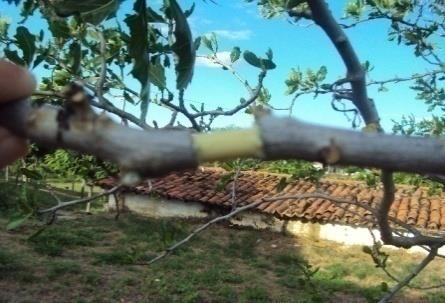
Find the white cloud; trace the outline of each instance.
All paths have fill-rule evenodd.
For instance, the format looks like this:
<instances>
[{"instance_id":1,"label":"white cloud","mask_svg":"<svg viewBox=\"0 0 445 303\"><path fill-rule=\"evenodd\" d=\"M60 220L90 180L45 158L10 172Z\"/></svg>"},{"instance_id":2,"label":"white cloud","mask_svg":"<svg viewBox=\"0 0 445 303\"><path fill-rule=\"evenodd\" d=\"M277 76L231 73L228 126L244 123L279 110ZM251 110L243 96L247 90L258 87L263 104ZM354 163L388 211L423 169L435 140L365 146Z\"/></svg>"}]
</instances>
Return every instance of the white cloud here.
<instances>
[{"instance_id":1,"label":"white cloud","mask_svg":"<svg viewBox=\"0 0 445 303\"><path fill-rule=\"evenodd\" d=\"M233 40L249 40L252 35L252 31L250 30L240 30L236 31L226 30L216 30L212 32L221 37Z\"/></svg>"},{"instance_id":2,"label":"white cloud","mask_svg":"<svg viewBox=\"0 0 445 303\"><path fill-rule=\"evenodd\" d=\"M205 57L197 57L196 60L196 65L199 66L211 68L221 68L221 66L212 62L212 61ZM223 52L218 52L216 55L218 59L222 62L227 65L229 65L231 64L230 53L229 51L221 51Z\"/></svg>"}]
</instances>

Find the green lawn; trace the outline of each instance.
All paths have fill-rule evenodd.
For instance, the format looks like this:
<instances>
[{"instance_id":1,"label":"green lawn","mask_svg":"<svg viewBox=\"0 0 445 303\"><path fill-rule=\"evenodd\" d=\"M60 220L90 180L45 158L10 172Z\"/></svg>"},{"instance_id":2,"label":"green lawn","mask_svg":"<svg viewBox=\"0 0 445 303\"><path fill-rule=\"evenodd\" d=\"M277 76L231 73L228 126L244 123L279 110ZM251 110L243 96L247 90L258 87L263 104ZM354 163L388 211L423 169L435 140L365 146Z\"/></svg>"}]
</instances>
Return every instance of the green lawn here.
<instances>
[{"instance_id":1,"label":"green lawn","mask_svg":"<svg viewBox=\"0 0 445 303\"><path fill-rule=\"evenodd\" d=\"M0 302L227 302L330 302L373 302L382 295L382 282L392 283L373 264L369 256L363 253L360 247L343 247L334 243L287 236L275 233L230 227L226 225L213 226L176 253L150 266L133 265L148 260L168 245L183 237L199 223L176 220L156 220L125 213L115 222L113 214L101 213L94 215L74 213L71 219L58 221L38 235L34 234L38 227L34 221L13 232L6 232L4 227L0 233ZM418 292L410 290L398 297L396 302L445 302L445 291ZM404 272L418 260L416 256L394 253L388 262L398 272ZM440 282L442 276L444 261L437 261L416 281L424 283ZM0 219L1 226L5 226L6 220Z\"/></svg>"}]
</instances>

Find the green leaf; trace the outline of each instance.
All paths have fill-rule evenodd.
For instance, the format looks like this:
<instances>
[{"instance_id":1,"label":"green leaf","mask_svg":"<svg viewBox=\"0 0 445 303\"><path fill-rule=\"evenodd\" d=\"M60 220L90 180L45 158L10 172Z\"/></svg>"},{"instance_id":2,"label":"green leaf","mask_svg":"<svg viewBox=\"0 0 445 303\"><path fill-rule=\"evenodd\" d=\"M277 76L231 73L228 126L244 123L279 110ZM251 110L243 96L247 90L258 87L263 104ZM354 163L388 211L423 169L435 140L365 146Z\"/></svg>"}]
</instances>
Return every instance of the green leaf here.
<instances>
[{"instance_id":1,"label":"green leaf","mask_svg":"<svg viewBox=\"0 0 445 303\"><path fill-rule=\"evenodd\" d=\"M372 254L372 249L368 246L363 246L362 249L363 252L367 254L371 254L370 255Z\"/></svg>"},{"instance_id":2,"label":"green leaf","mask_svg":"<svg viewBox=\"0 0 445 303\"><path fill-rule=\"evenodd\" d=\"M268 70L276 68L276 65L269 59L263 59L258 57L253 53L249 51L244 51L243 56L246 61L247 62L251 65L256 67L259 68Z\"/></svg>"},{"instance_id":3,"label":"green leaf","mask_svg":"<svg viewBox=\"0 0 445 303\"><path fill-rule=\"evenodd\" d=\"M387 283L385 282L381 282L381 286L380 284L381 289L383 292L387 292L389 289L389 287Z\"/></svg>"},{"instance_id":4,"label":"green leaf","mask_svg":"<svg viewBox=\"0 0 445 303\"><path fill-rule=\"evenodd\" d=\"M155 11L149 7L147 7L147 18L148 22L153 23L166 23L165 19Z\"/></svg>"},{"instance_id":5,"label":"green leaf","mask_svg":"<svg viewBox=\"0 0 445 303\"><path fill-rule=\"evenodd\" d=\"M270 60L274 59L273 58L273 52L271 48L270 47L266 53L267 58Z\"/></svg>"},{"instance_id":6,"label":"green leaf","mask_svg":"<svg viewBox=\"0 0 445 303\"><path fill-rule=\"evenodd\" d=\"M28 213L26 214L20 214L16 215L11 218L10 219L6 227L7 230L12 230L17 228L21 226L27 220L32 216L32 213Z\"/></svg>"},{"instance_id":7,"label":"green leaf","mask_svg":"<svg viewBox=\"0 0 445 303\"><path fill-rule=\"evenodd\" d=\"M190 104L190 106L192 109L193 110L196 112L200 112L199 111L193 104Z\"/></svg>"},{"instance_id":8,"label":"green leaf","mask_svg":"<svg viewBox=\"0 0 445 303\"><path fill-rule=\"evenodd\" d=\"M12 51L8 49L4 49L4 53L7 59L19 65L25 66L25 62L21 59L16 50Z\"/></svg>"},{"instance_id":9,"label":"green leaf","mask_svg":"<svg viewBox=\"0 0 445 303\"><path fill-rule=\"evenodd\" d=\"M0 18L0 37L6 37L8 32L9 24L8 20L4 18Z\"/></svg>"},{"instance_id":10,"label":"green leaf","mask_svg":"<svg viewBox=\"0 0 445 303\"><path fill-rule=\"evenodd\" d=\"M228 172L221 177L216 186L216 191L223 191L228 184L229 183L231 182L235 174L234 172Z\"/></svg>"},{"instance_id":11,"label":"green leaf","mask_svg":"<svg viewBox=\"0 0 445 303\"><path fill-rule=\"evenodd\" d=\"M38 7L38 5L36 1L34 0L27 0L25 1L24 1L20 15L25 18L19 23L24 23L30 15L32 15L34 12Z\"/></svg>"},{"instance_id":12,"label":"green leaf","mask_svg":"<svg viewBox=\"0 0 445 303\"><path fill-rule=\"evenodd\" d=\"M30 179L37 180L42 180L43 178L43 176L38 172L34 170L29 170L31 169L25 168L24 167L20 169L20 172L28 178Z\"/></svg>"},{"instance_id":13,"label":"green leaf","mask_svg":"<svg viewBox=\"0 0 445 303\"><path fill-rule=\"evenodd\" d=\"M197 37L194 42L195 51L197 51L199 48L201 44L201 37Z\"/></svg>"},{"instance_id":14,"label":"green leaf","mask_svg":"<svg viewBox=\"0 0 445 303\"><path fill-rule=\"evenodd\" d=\"M25 63L29 66L30 66L33 60L36 48L35 45L35 41L36 37L29 32L27 28L23 26L19 26L16 31L15 39L17 40L17 45L21 50L23 54L23 59Z\"/></svg>"},{"instance_id":15,"label":"green leaf","mask_svg":"<svg viewBox=\"0 0 445 303\"><path fill-rule=\"evenodd\" d=\"M130 104L134 104L135 103L133 99L133 97L132 99L128 92L124 91L123 95L125 100L126 101L130 103Z\"/></svg>"},{"instance_id":16,"label":"green leaf","mask_svg":"<svg viewBox=\"0 0 445 303\"><path fill-rule=\"evenodd\" d=\"M49 28L52 34L55 38L65 39L69 39L71 36L71 32L67 22L63 20L52 20L50 21L49 22Z\"/></svg>"},{"instance_id":17,"label":"green leaf","mask_svg":"<svg viewBox=\"0 0 445 303\"><path fill-rule=\"evenodd\" d=\"M96 25L100 24L104 20L113 15L117 11L120 2L117 0L63 0L61 1L57 1L54 5L56 12L59 16L66 17L70 16L75 15L79 16L83 21Z\"/></svg>"},{"instance_id":18,"label":"green leaf","mask_svg":"<svg viewBox=\"0 0 445 303\"><path fill-rule=\"evenodd\" d=\"M276 186L276 191L277 193L282 192L287 185L288 185L288 181L286 177L282 177L279 182Z\"/></svg>"},{"instance_id":19,"label":"green leaf","mask_svg":"<svg viewBox=\"0 0 445 303\"><path fill-rule=\"evenodd\" d=\"M45 60L46 56L46 55L39 54L34 61L33 66L32 68L34 69L36 67L42 62Z\"/></svg>"},{"instance_id":20,"label":"green leaf","mask_svg":"<svg viewBox=\"0 0 445 303\"><path fill-rule=\"evenodd\" d=\"M236 62L240 57L241 53L241 51L239 47L234 47L231 52L230 56L231 60L232 63Z\"/></svg>"},{"instance_id":21,"label":"green leaf","mask_svg":"<svg viewBox=\"0 0 445 303\"><path fill-rule=\"evenodd\" d=\"M160 57L158 57L155 62L154 64L150 62L149 69L149 81L159 88L161 90L166 88L166 80L165 71L163 66L160 61Z\"/></svg>"},{"instance_id":22,"label":"green leaf","mask_svg":"<svg viewBox=\"0 0 445 303\"><path fill-rule=\"evenodd\" d=\"M137 0L135 3L133 8L136 13L126 17L124 21L129 26L130 34L129 40L127 43L129 56L133 59L133 67L131 73L141 84L141 98L146 99L149 77L149 52L148 29L146 2L145 0Z\"/></svg>"},{"instance_id":23,"label":"green leaf","mask_svg":"<svg viewBox=\"0 0 445 303\"><path fill-rule=\"evenodd\" d=\"M40 42L42 42L44 38L44 31L42 30L40 30L38 38L39 43Z\"/></svg>"},{"instance_id":24,"label":"green leaf","mask_svg":"<svg viewBox=\"0 0 445 303\"><path fill-rule=\"evenodd\" d=\"M206 48L213 52L214 53L215 51L213 47L211 39L206 36L202 36L202 42Z\"/></svg>"},{"instance_id":25,"label":"green leaf","mask_svg":"<svg viewBox=\"0 0 445 303\"><path fill-rule=\"evenodd\" d=\"M259 58L253 53L249 51L244 51L243 56L246 61L247 62L251 65L256 67L261 68L261 63Z\"/></svg>"},{"instance_id":26,"label":"green leaf","mask_svg":"<svg viewBox=\"0 0 445 303\"><path fill-rule=\"evenodd\" d=\"M325 80L327 74L327 70L326 66L321 66L317 73L317 81L321 81Z\"/></svg>"},{"instance_id":27,"label":"green leaf","mask_svg":"<svg viewBox=\"0 0 445 303\"><path fill-rule=\"evenodd\" d=\"M185 15L176 1L177 0L168 0L171 17L175 22L175 31L174 29L175 42L171 47L177 58L177 63L175 67L177 76L177 89L185 89L192 80L196 55L195 46L189 25Z\"/></svg>"},{"instance_id":28,"label":"green leaf","mask_svg":"<svg viewBox=\"0 0 445 303\"><path fill-rule=\"evenodd\" d=\"M303 77L303 76L302 72L298 69L291 68L291 73L289 74L288 79L285 80L285 84L286 84L288 88L286 92L287 95L290 95L294 93L300 88Z\"/></svg>"}]
</instances>

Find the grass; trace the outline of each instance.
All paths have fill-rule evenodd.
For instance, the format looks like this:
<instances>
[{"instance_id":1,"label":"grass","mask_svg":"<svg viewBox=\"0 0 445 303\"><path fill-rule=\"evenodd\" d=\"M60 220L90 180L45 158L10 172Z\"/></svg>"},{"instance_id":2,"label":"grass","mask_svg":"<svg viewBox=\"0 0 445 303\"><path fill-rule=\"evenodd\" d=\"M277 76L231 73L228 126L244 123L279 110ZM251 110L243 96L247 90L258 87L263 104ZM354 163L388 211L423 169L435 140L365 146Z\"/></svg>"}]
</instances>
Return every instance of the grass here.
<instances>
[{"instance_id":1,"label":"grass","mask_svg":"<svg viewBox=\"0 0 445 303\"><path fill-rule=\"evenodd\" d=\"M2 247L0 247L0 272L3 273L9 274L20 271L20 270L24 268L23 261L20 255Z\"/></svg>"},{"instance_id":2,"label":"grass","mask_svg":"<svg viewBox=\"0 0 445 303\"><path fill-rule=\"evenodd\" d=\"M78 216L68 220L60 220L29 240L38 227L35 222L31 222L17 232L0 231L0 296L4 301L81 302L294 302L327 302L329 298L336 302L375 302L383 293L382 282L393 285L391 281L378 269L374 266L370 257L362 252L361 247L344 247L334 243L287 236L281 234L247 229L237 229L224 225L213 226L183 248L157 263L150 266L138 266L133 264L148 260L176 241L182 238L200 223L177 220L156 220L125 213L116 222L111 214L103 213L91 216ZM439 290L424 292L405 290L394 302L427 302L436 303L445 301L445 291ZM393 251L389 260L391 270L400 275L405 274L411 266L420 260L419 256ZM417 285L442 282L444 260L437 260L415 280ZM0 224L5 225L6 219L0 219Z\"/></svg>"},{"instance_id":3,"label":"grass","mask_svg":"<svg viewBox=\"0 0 445 303\"><path fill-rule=\"evenodd\" d=\"M77 274L81 273L81 267L79 263L75 261L69 260L57 260L52 262L48 263L47 268L47 275L49 279L59 278L59 277L64 275L67 274Z\"/></svg>"}]
</instances>

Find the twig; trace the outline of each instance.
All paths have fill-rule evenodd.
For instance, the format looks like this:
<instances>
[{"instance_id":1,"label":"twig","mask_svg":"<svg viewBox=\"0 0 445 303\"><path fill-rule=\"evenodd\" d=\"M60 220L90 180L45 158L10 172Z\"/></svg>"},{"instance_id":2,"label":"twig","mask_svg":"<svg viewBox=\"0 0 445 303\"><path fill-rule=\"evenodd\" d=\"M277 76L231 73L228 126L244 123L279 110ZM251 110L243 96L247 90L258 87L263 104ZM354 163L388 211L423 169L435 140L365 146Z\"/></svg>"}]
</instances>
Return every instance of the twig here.
<instances>
[{"instance_id":1,"label":"twig","mask_svg":"<svg viewBox=\"0 0 445 303\"><path fill-rule=\"evenodd\" d=\"M422 262L408 275L390 290L379 302L380 303L385 303L390 301L397 292L401 290L404 286L408 285L411 281L413 279L435 258L437 254L438 248L438 246L433 246L430 252Z\"/></svg>"},{"instance_id":2,"label":"twig","mask_svg":"<svg viewBox=\"0 0 445 303\"><path fill-rule=\"evenodd\" d=\"M195 57L200 58L204 58L212 61L212 62L221 66L230 72L246 89L251 96L254 95L255 91L250 85L247 80L242 77L233 67L231 64L226 64L215 55L203 56L205 55L198 55Z\"/></svg>"},{"instance_id":3,"label":"twig","mask_svg":"<svg viewBox=\"0 0 445 303\"><path fill-rule=\"evenodd\" d=\"M121 196L118 191L113 192L113 194L114 199L116 211L115 220L118 220L120 216L121 210L120 203L120 196Z\"/></svg>"},{"instance_id":4,"label":"twig","mask_svg":"<svg viewBox=\"0 0 445 303\"><path fill-rule=\"evenodd\" d=\"M139 263L136 265L149 265L171 254L175 250L189 241L198 234L206 229L210 226L221 221L227 220L240 213L247 210L252 209L264 203L277 201L292 200L315 198L328 200L338 204L345 204L357 206L365 209L375 215L377 210L366 204L337 197L329 196L328 194L320 193L310 193L304 194L264 198L255 202L233 209L230 213L215 218L195 229L186 237L168 248L162 253L156 257L145 263ZM340 208L356 215L360 215L354 210L340 205L336 205ZM396 218L389 217L390 220L398 221Z\"/></svg>"},{"instance_id":5,"label":"twig","mask_svg":"<svg viewBox=\"0 0 445 303\"><path fill-rule=\"evenodd\" d=\"M43 214L43 213L54 212L60 209L71 206L84 203L90 202L99 198L112 194L118 190L124 185L120 185L114 186L114 187L99 194L91 197L88 197L65 202L62 202L52 207L38 211L38 213Z\"/></svg>"},{"instance_id":6,"label":"twig","mask_svg":"<svg viewBox=\"0 0 445 303\"><path fill-rule=\"evenodd\" d=\"M233 179L232 184L231 198L232 212L237 206L236 194L238 179L241 169L241 168L239 165L236 169Z\"/></svg>"},{"instance_id":7,"label":"twig","mask_svg":"<svg viewBox=\"0 0 445 303\"><path fill-rule=\"evenodd\" d=\"M445 283L438 284L429 286L415 286L408 283L406 286L412 289L423 290L428 290L445 287ZM401 280L398 278L387 269L386 265L379 262L378 264L377 264L387 276L395 282L397 283L401 283ZM378 242L374 234L370 228L369 231L371 235L373 240L374 246L375 247ZM380 261L376 257L375 261ZM431 249L429 252L430 253Z\"/></svg>"},{"instance_id":8,"label":"twig","mask_svg":"<svg viewBox=\"0 0 445 303\"><path fill-rule=\"evenodd\" d=\"M410 76L402 77L396 77L384 80L372 80L367 82L367 85L383 85L389 83L397 83L410 81L424 78L430 76L434 76L436 75L445 73L445 69L441 68L443 69L434 70L423 73L418 74L414 74Z\"/></svg>"},{"instance_id":9,"label":"twig","mask_svg":"<svg viewBox=\"0 0 445 303\"><path fill-rule=\"evenodd\" d=\"M263 81L267 74L267 71L264 70L259 74L258 79L258 83L255 89L254 90L254 94L251 95L246 101L247 102L242 103L231 109L226 111L222 110L203 111L192 115L193 118L197 118L203 116L209 115L222 116L222 115L226 116L230 116L237 113L238 112L243 109L246 108L254 102L256 101L260 94L263 87Z\"/></svg>"},{"instance_id":10,"label":"twig","mask_svg":"<svg viewBox=\"0 0 445 303\"><path fill-rule=\"evenodd\" d=\"M164 127L173 127L175 122L177 118L178 112L174 110L171 116L170 120L166 126Z\"/></svg>"},{"instance_id":11,"label":"twig","mask_svg":"<svg viewBox=\"0 0 445 303\"><path fill-rule=\"evenodd\" d=\"M169 255L176 249L189 241L193 238L198 234L210 226L221 221L229 219L237 214L246 210L251 209L261 204L266 202L265 200L261 200L238 208L225 215L217 217L202 225L191 232L188 236L166 249L163 253L152 259L146 263L140 264L138 265L149 265Z\"/></svg>"},{"instance_id":12,"label":"twig","mask_svg":"<svg viewBox=\"0 0 445 303\"><path fill-rule=\"evenodd\" d=\"M106 103L106 101L103 96L103 87L105 82L107 69L106 71L107 64L106 61L106 41L103 34L100 30L96 30L97 33L100 41L100 52L101 66L99 78L96 84L96 95L100 103Z\"/></svg>"},{"instance_id":13,"label":"twig","mask_svg":"<svg viewBox=\"0 0 445 303\"><path fill-rule=\"evenodd\" d=\"M103 103L92 100L89 101L91 106L101 109L105 110L110 113L129 121L133 123L141 128L146 130L152 128L144 122L146 121L141 121L140 119L133 115L125 111L120 109L112 104L109 100L102 95ZM35 91L32 96L51 97L61 99L65 99L65 96L61 93L49 91ZM94 91L97 96L99 94L95 91L96 87L89 84L84 85L89 89Z\"/></svg>"}]
</instances>

